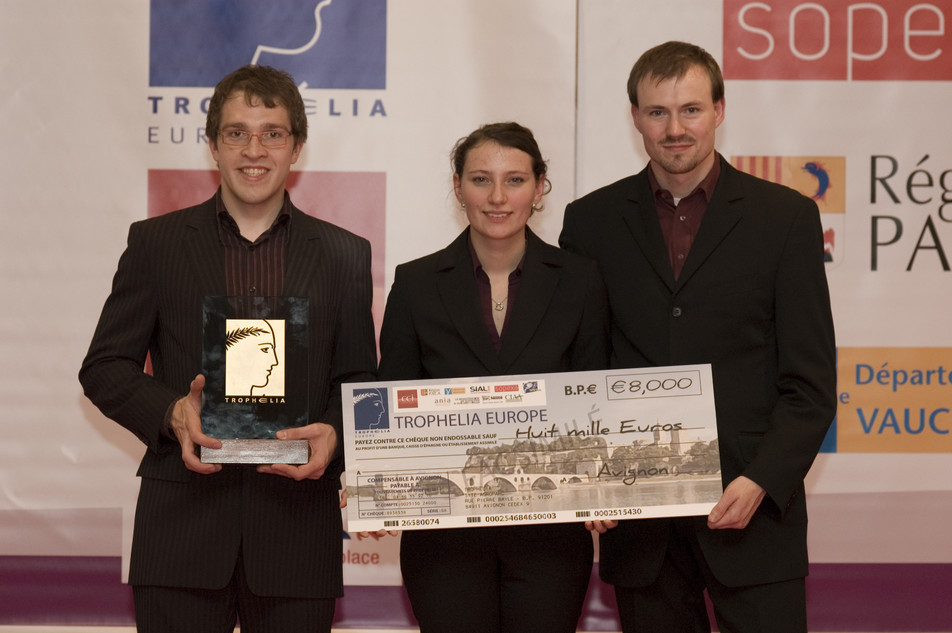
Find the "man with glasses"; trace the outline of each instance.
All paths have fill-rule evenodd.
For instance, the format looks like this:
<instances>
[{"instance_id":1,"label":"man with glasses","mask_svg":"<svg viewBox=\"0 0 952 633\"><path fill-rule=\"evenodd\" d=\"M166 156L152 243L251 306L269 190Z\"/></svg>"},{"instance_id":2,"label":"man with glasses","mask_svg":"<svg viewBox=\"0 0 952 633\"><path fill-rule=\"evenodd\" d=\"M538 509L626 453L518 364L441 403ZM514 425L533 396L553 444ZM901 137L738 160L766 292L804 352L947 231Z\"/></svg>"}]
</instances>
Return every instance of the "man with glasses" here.
<instances>
[{"instance_id":1,"label":"man with glasses","mask_svg":"<svg viewBox=\"0 0 952 633\"><path fill-rule=\"evenodd\" d=\"M138 631L233 631L238 616L243 631L330 631L336 597L342 595L342 536L338 490L342 464L340 383L373 379L376 359L371 303L370 245L366 240L303 213L292 204L285 188L291 165L297 161L308 134L302 97L289 74L268 67L246 66L220 80L210 102L206 125L210 149L221 173L221 185L215 196L203 204L133 224L108 297L79 377L86 394L103 413L134 433L148 447L138 472L141 480L130 568ZM220 442L201 432L202 303L205 296L292 296L309 298L309 425L278 432L278 439L308 440L310 455L307 464L252 466L202 463L196 447L220 448ZM153 374L142 371L148 354Z\"/></svg>"}]
</instances>

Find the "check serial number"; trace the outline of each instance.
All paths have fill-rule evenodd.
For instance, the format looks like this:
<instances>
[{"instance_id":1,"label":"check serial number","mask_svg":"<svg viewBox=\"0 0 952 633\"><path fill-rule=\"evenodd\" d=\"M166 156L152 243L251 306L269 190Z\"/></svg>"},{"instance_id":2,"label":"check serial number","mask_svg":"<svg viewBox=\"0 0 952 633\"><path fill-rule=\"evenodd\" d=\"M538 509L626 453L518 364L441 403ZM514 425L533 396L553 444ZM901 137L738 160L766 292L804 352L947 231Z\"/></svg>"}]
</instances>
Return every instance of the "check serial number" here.
<instances>
[{"instance_id":1,"label":"check serial number","mask_svg":"<svg viewBox=\"0 0 952 633\"><path fill-rule=\"evenodd\" d=\"M593 517L606 518L632 516L637 516L642 514L642 508L616 508L618 509L600 510L593 510Z\"/></svg>"},{"instance_id":2,"label":"check serial number","mask_svg":"<svg viewBox=\"0 0 952 633\"><path fill-rule=\"evenodd\" d=\"M400 526L403 527L420 526L439 525L440 521L436 518L422 518L420 519L406 519L400 520Z\"/></svg>"},{"instance_id":3,"label":"check serial number","mask_svg":"<svg viewBox=\"0 0 952 633\"><path fill-rule=\"evenodd\" d=\"M488 523L515 522L542 520L552 520L556 518L556 513L526 513L524 514L517 514L497 515L487 516L484 520Z\"/></svg>"}]
</instances>

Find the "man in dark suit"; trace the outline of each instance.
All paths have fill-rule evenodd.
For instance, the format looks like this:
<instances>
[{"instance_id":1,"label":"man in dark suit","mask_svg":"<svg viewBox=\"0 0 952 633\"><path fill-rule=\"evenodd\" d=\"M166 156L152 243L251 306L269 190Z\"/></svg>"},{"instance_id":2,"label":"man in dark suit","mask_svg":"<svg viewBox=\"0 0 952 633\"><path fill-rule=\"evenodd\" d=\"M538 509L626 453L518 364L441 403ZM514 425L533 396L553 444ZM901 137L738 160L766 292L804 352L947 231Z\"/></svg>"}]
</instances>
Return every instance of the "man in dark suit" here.
<instances>
[{"instance_id":1,"label":"man in dark suit","mask_svg":"<svg viewBox=\"0 0 952 633\"><path fill-rule=\"evenodd\" d=\"M218 84L209 106L206 129L211 151L221 173L221 187L213 198L200 205L134 224L79 377L87 396L106 415L133 432L148 447L137 474L142 478L136 514L130 571L138 631L233 631L237 614L245 631L330 631L336 597L342 595L342 548L338 488L342 468L340 383L373 378L376 358L371 309L370 245L364 239L305 214L292 205L284 187L292 164L296 161L308 134L302 96L289 75L271 68L248 66L231 73ZM306 439L311 453L304 465L239 466L201 463L195 448L219 448L222 443L201 433L203 297L207 296L292 296L309 298L308 405L311 424L278 432L278 439ZM142 371L148 353L153 375Z\"/></svg>"},{"instance_id":2,"label":"man in dark suit","mask_svg":"<svg viewBox=\"0 0 952 633\"><path fill-rule=\"evenodd\" d=\"M642 172L595 191L567 206L560 243L563 247L595 258L608 288L612 315L612 367L636 367L712 363L724 493L708 516L600 524L600 573L614 587L625 632L710 631L702 591L709 592L721 632L806 632L804 577L808 571L804 480L835 413L835 348L818 210L814 202L790 189L739 173L714 150L715 131L724 118L724 86L719 66L706 51L690 44L670 42L647 51L632 68L628 88L634 125L642 135L650 163Z\"/></svg>"}]
</instances>

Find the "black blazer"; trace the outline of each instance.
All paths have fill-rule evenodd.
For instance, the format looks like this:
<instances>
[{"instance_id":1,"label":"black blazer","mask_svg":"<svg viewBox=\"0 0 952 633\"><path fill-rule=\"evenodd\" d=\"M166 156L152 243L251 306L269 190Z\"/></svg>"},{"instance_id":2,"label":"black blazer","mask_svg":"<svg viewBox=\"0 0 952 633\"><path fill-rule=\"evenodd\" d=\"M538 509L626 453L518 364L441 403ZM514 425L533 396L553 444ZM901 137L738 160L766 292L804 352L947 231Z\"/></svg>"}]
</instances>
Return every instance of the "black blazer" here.
<instances>
[{"instance_id":1,"label":"black blazer","mask_svg":"<svg viewBox=\"0 0 952 633\"><path fill-rule=\"evenodd\" d=\"M381 334L380 378L390 380L545 373L562 371L602 369L607 366L609 342L607 300L595 263L546 244L527 229L527 246L517 298L512 306L499 354L493 347L481 307L466 230L445 249L397 267L385 311ZM548 542L564 559L565 574L558 578L543 574L521 592L521 597L537 606L551 603L551 595L578 595L578 603L558 606L573 631L590 576L593 540L581 524L568 524L440 530L439 536L424 531L405 533L401 545L401 566L415 612L422 621L440 623L445 616L445 607L428 587L430 582L446 575L427 571L443 565L434 547L469 552L474 559L483 555L474 531L491 530L494 543L508 542L506 564L530 568L537 561L539 546L519 547L521 540ZM457 573L467 587L483 579L466 574L465 564ZM409 557L415 558L412 565L405 564Z\"/></svg>"},{"instance_id":2,"label":"black blazer","mask_svg":"<svg viewBox=\"0 0 952 633\"><path fill-rule=\"evenodd\" d=\"M499 355L493 349L480 306L466 230L445 249L397 267L382 326L379 377L384 380L478 376L600 369L606 366L608 355L608 315L604 288L594 263L546 244L527 229L527 248L517 300L513 306Z\"/></svg>"},{"instance_id":3,"label":"black blazer","mask_svg":"<svg viewBox=\"0 0 952 633\"><path fill-rule=\"evenodd\" d=\"M708 530L704 516L695 521L705 557L720 582L729 586L752 585L806 576L807 572L806 531L807 521L803 482L835 413L835 351L833 323L823 258L822 231L816 204L796 191L740 173L721 158L721 174L680 277L674 280L646 170L598 190L568 205L560 242L564 248L595 258L608 288L612 315L612 367L639 367L701 363L712 363L723 484L743 474L765 488L767 496L745 530ZM601 537L600 571L605 581L625 586L644 586L657 575L668 531L665 520L627 521Z\"/></svg>"},{"instance_id":4,"label":"black blazer","mask_svg":"<svg viewBox=\"0 0 952 633\"><path fill-rule=\"evenodd\" d=\"M308 296L310 309L309 408L311 419L333 425L338 433L337 455L321 480L300 482L255 472L252 466L226 466L221 472L203 477L184 468L179 444L163 432L166 413L173 401L188 393L190 382L201 370L203 296L225 294L225 279L214 198L200 205L133 224L108 297L79 376L86 395L103 413L134 433L148 447L137 473L142 479L138 502L129 583L202 588L222 588L232 576L240 544L251 587L260 594L294 597L336 597L342 594L341 560L342 532L336 492L343 467L340 383L373 379L376 359L371 309L372 291L369 242L340 228L292 209L284 291L287 296ZM147 351L151 358L154 377L142 372Z\"/></svg>"}]
</instances>

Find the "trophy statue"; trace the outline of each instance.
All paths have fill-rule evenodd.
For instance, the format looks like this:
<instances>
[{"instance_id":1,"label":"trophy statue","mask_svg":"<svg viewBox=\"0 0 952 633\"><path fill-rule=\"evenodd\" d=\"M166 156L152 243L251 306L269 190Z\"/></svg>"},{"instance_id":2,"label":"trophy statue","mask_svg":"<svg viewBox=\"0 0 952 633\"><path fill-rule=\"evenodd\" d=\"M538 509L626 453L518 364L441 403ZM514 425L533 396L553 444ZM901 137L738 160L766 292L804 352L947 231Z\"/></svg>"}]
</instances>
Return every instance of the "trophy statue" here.
<instances>
[{"instance_id":1,"label":"trophy statue","mask_svg":"<svg viewBox=\"0 0 952 633\"><path fill-rule=\"evenodd\" d=\"M203 304L203 372L206 377L201 416L203 433L222 442L221 449L200 448L201 462L259 464L281 463L296 464L306 463L309 455L308 442L304 440L277 440L274 434L280 429L308 425L307 356L308 344L308 299L296 297L205 297Z\"/></svg>"}]
</instances>

